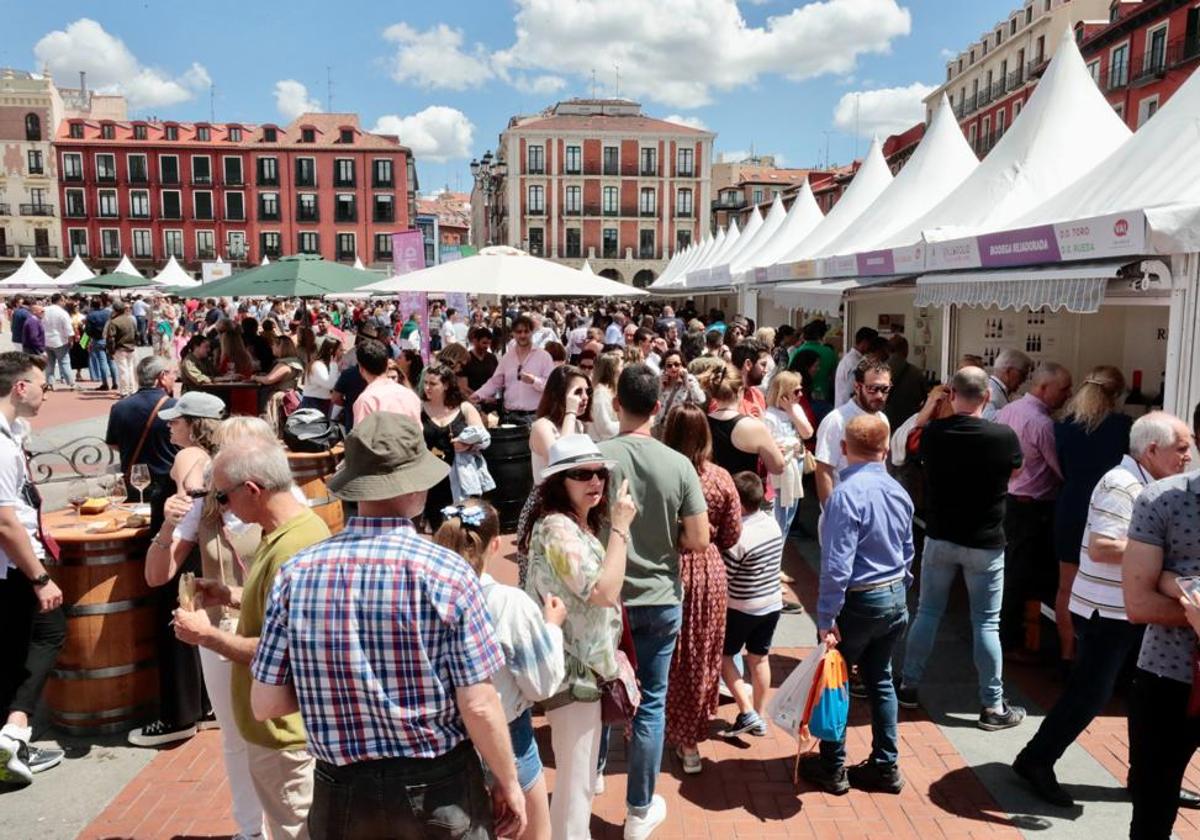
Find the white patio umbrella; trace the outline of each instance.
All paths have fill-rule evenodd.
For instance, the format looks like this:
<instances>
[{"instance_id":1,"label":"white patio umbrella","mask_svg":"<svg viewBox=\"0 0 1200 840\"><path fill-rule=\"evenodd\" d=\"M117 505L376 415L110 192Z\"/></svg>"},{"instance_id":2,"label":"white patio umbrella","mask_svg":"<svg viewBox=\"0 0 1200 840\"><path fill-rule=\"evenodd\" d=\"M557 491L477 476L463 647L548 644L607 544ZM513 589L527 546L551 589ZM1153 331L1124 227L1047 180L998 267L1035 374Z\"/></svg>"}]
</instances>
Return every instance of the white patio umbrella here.
<instances>
[{"instance_id":1,"label":"white patio umbrella","mask_svg":"<svg viewBox=\"0 0 1200 840\"><path fill-rule=\"evenodd\" d=\"M84 263L80 255L76 254L70 265L59 275L55 278L54 282L58 285L69 285L91 279L95 276L94 272Z\"/></svg>"}]
</instances>

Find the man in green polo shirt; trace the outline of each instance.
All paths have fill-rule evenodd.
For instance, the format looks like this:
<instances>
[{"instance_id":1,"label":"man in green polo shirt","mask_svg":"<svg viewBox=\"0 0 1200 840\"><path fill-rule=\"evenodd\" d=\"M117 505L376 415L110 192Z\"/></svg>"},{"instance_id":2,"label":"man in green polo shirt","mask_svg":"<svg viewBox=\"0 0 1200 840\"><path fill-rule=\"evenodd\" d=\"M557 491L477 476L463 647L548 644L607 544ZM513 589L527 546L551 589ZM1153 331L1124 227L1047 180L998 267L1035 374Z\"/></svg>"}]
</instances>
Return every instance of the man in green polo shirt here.
<instances>
[{"instance_id":1,"label":"man in green polo shirt","mask_svg":"<svg viewBox=\"0 0 1200 840\"><path fill-rule=\"evenodd\" d=\"M285 452L277 443L250 437L223 447L214 460L210 490L224 508L244 522L260 525L264 536L249 568L241 593L212 580L197 581L204 606L223 604L241 608L236 635L211 626L204 611L176 611L176 633L183 641L209 648L232 661L231 700L237 727L246 743L248 763L271 838L308 838L306 822L312 799L314 762L306 747L306 735L299 713L259 722L252 713L250 703L251 676L249 669L261 633L267 600L279 568L297 552L331 536L325 523L291 494L292 476Z\"/></svg>"},{"instance_id":2,"label":"man in green polo shirt","mask_svg":"<svg viewBox=\"0 0 1200 840\"><path fill-rule=\"evenodd\" d=\"M804 341L791 349L788 361L789 365L800 352L807 350L816 353L820 360L814 380L812 398L831 402L835 398L833 379L838 360L837 351L823 340L828 328L827 324L822 320L814 320L805 325L802 332Z\"/></svg>"}]
</instances>

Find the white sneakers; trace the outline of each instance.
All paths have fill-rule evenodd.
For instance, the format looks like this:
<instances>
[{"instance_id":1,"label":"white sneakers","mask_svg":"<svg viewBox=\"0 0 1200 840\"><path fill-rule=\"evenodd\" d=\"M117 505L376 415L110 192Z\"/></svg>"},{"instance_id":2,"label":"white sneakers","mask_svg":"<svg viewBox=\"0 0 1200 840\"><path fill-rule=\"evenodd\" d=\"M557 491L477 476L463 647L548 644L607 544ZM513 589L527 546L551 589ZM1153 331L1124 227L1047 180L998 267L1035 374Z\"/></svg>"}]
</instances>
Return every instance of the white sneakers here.
<instances>
[{"instance_id":1,"label":"white sneakers","mask_svg":"<svg viewBox=\"0 0 1200 840\"><path fill-rule=\"evenodd\" d=\"M13 785L26 785L32 782L32 772L27 763L27 756L28 748L26 742L18 739L5 732L0 732L0 784Z\"/></svg>"},{"instance_id":2,"label":"white sneakers","mask_svg":"<svg viewBox=\"0 0 1200 840\"><path fill-rule=\"evenodd\" d=\"M646 840L665 819L667 814L667 807L665 799L661 796L655 793L645 815L640 817L627 813L624 829L624 840Z\"/></svg>"}]
</instances>

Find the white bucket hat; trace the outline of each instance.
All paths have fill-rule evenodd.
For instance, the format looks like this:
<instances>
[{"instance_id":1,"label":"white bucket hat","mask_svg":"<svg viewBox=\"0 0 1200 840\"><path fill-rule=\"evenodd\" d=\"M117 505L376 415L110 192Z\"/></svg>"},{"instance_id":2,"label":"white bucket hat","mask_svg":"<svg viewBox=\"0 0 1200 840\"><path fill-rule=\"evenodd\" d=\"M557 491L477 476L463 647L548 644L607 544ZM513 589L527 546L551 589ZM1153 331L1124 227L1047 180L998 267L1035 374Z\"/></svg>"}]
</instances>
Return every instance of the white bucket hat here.
<instances>
[{"instance_id":1,"label":"white bucket hat","mask_svg":"<svg viewBox=\"0 0 1200 840\"><path fill-rule=\"evenodd\" d=\"M580 466L595 464L601 465L612 471L617 462L605 458L589 436L581 434L562 436L551 446L548 455L548 465L541 471L541 478L544 480L555 474L573 469Z\"/></svg>"}]
</instances>

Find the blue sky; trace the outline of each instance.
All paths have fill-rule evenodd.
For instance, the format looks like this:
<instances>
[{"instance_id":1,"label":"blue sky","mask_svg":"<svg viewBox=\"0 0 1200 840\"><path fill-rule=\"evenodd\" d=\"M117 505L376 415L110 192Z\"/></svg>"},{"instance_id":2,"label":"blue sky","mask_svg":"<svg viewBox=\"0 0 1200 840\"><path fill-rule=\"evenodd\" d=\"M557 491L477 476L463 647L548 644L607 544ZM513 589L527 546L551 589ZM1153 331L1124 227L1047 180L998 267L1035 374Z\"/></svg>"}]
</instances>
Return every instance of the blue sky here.
<instances>
[{"instance_id":1,"label":"blue sky","mask_svg":"<svg viewBox=\"0 0 1200 840\"><path fill-rule=\"evenodd\" d=\"M777 153L786 165L807 166L830 160L844 163L865 150L870 131L920 119L918 83L934 86L944 77L945 51L960 49L1005 16L1020 0L830 0L814 4L782 0L507 0L503 2L387 3L346 0L336 3L211 0L199 7L167 0L30 3L6 0L0 65L37 70L48 63L61 85L75 86L80 68L88 70L90 84L125 91L138 114L183 120L208 119L211 101L217 120L280 121L306 104L327 108L327 66L335 110L359 112L363 125L396 132L416 150L422 191L443 187L469 189L468 159L493 146L511 114L535 112L563 97L591 94L593 68L598 94L613 94L619 62L622 94L638 97L648 114L696 120L717 133L717 151ZM882 91L859 99L861 137L856 137L849 107L835 120L837 105L848 93Z\"/></svg>"}]
</instances>

